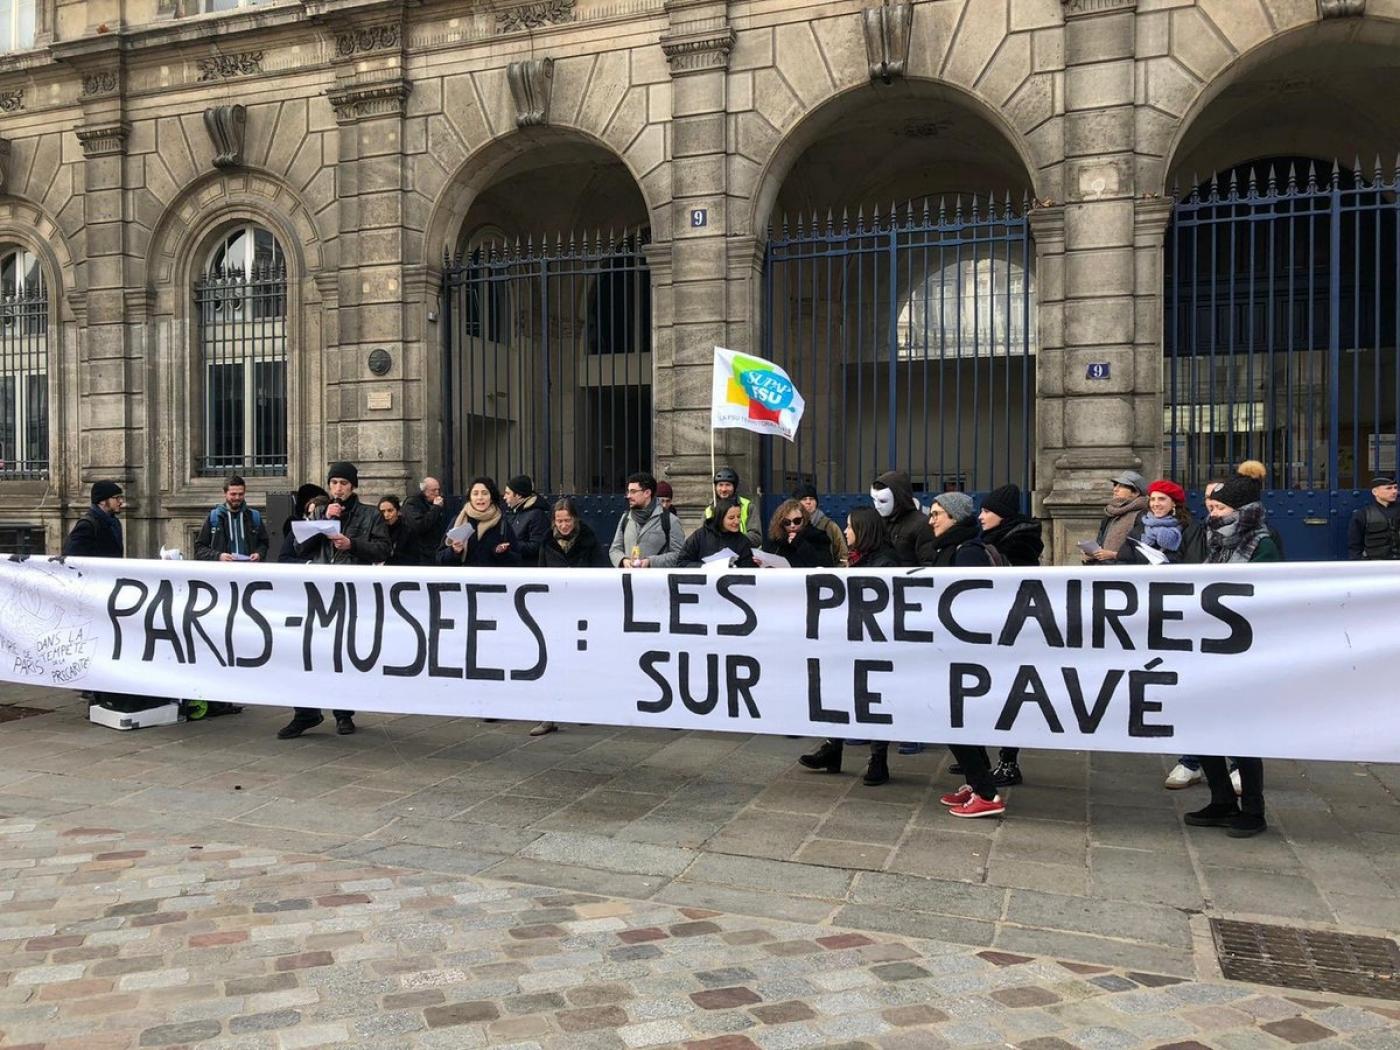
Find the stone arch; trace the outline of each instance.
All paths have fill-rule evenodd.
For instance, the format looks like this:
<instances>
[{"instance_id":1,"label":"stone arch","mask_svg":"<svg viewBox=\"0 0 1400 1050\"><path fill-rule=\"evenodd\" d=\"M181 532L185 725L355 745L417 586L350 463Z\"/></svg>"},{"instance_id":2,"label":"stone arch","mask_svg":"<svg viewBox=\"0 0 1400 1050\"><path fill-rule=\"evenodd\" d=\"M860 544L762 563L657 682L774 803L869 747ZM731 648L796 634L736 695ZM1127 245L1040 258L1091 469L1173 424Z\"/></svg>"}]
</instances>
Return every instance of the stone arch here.
<instances>
[{"instance_id":1,"label":"stone arch","mask_svg":"<svg viewBox=\"0 0 1400 1050\"><path fill-rule=\"evenodd\" d=\"M792 123L767 152L756 175L748 209L735 232L763 237L784 186L804 156L868 108L880 108L885 126L893 129L903 121L903 133L911 138L941 139L951 144L950 163L967 162L977 170L967 176L971 184L936 187L936 191L985 192L1012 188L1013 180L1035 197L1049 196L1054 183L1046 169L1037 168L1034 151L1019 130L980 96L949 83L928 79L911 78L878 88L867 83L836 92ZM867 164L862 175L872 187L883 175L908 160L891 149L889 165ZM866 203L890 204L890 196L872 188ZM945 108L930 113L926 107L932 102ZM970 159L981 147L985 147L979 161ZM976 183L981 174L992 175L980 185Z\"/></svg>"},{"instance_id":2,"label":"stone arch","mask_svg":"<svg viewBox=\"0 0 1400 1050\"><path fill-rule=\"evenodd\" d=\"M58 225L42 207L18 198L0 198L0 243L17 243L32 251L42 259L50 289L52 308L55 312L51 320L66 322L75 320L75 305L82 307L80 271L66 236Z\"/></svg>"},{"instance_id":3,"label":"stone arch","mask_svg":"<svg viewBox=\"0 0 1400 1050\"><path fill-rule=\"evenodd\" d=\"M335 268L334 245L322 243L314 216L300 198L286 183L269 173L249 170L228 174L213 172L190 185L167 207L152 230L146 250L147 291L155 297L154 307L161 312L178 312L182 296L166 301L172 290L187 284L199 253L218 229L248 219L264 224L277 235L288 262L289 282L303 282Z\"/></svg>"},{"instance_id":4,"label":"stone arch","mask_svg":"<svg viewBox=\"0 0 1400 1050\"><path fill-rule=\"evenodd\" d=\"M423 241L424 261L430 268L439 265L444 257L456 253L463 226L476 200L497 182L512 164L525 158L538 159L545 150L582 146L606 153L626 169L645 206L650 226L658 236L664 236L666 228L662 218L670 197L659 198L655 184L648 184L644 172L639 172L626 154L618 151L607 141L585 130L551 125L517 130L487 141L463 160L433 204L427 222Z\"/></svg>"},{"instance_id":5,"label":"stone arch","mask_svg":"<svg viewBox=\"0 0 1400 1050\"><path fill-rule=\"evenodd\" d=\"M1160 13L1171 20L1172 53L1146 62L1144 72L1148 106L1139 108L1139 180L1142 187L1169 195L1178 181L1184 189L1190 178L1266 156L1320 153L1348 160L1359 151L1368 168L1374 158L1368 144L1390 142L1381 155L1388 168L1394 159L1400 124L1388 102L1395 92L1376 88L1375 70L1389 68L1400 45L1400 19L1368 16L1318 20L1315 9L1304 18L1299 5L1253 0L1228 6L1212 3Z\"/></svg>"}]
</instances>

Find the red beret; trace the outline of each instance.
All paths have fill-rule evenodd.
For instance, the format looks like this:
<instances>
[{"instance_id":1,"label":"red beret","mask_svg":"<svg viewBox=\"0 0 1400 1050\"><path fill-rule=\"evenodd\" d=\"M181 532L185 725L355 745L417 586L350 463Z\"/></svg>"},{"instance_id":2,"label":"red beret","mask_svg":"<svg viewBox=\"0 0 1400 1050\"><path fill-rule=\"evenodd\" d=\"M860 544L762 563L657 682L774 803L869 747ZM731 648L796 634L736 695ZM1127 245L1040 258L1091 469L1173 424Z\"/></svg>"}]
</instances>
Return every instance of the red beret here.
<instances>
[{"instance_id":1,"label":"red beret","mask_svg":"<svg viewBox=\"0 0 1400 1050\"><path fill-rule=\"evenodd\" d=\"M1186 492L1181 486L1169 480L1159 479L1151 483L1148 487L1148 494L1162 493L1172 500L1178 507L1186 504Z\"/></svg>"}]
</instances>

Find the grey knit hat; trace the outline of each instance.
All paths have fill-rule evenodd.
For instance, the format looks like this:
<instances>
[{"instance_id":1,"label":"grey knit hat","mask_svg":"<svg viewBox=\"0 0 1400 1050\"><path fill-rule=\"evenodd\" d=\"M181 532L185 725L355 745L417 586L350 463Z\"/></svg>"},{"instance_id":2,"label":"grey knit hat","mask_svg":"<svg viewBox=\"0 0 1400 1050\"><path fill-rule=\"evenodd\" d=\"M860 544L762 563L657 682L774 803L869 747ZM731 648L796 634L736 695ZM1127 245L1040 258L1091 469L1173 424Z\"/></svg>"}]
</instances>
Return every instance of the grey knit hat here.
<instances>
[{"instance_id":1,"label":"grey knit hat","mask_svg":"<svg viewBox=\"0 0 1400 1050\"><path fill-rule=\"evenodd\" d=\"M941 506L948 515L956 522L961 522L972 518L975 513L975 505L973 499L965 493L960 491L948 491L940 494L933 499L933 503Z\"/></svg>"}]
</instances>

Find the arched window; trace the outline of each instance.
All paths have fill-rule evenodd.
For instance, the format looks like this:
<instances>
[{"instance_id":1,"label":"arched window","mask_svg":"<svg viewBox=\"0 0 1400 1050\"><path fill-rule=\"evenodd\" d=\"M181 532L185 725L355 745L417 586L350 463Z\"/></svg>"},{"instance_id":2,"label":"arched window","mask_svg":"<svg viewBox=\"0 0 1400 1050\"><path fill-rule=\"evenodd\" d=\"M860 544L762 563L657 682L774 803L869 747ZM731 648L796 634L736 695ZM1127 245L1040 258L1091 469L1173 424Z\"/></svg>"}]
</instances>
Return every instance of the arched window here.
<instances>
[{"instance_id":1,"label":"arched window","mask_svg":"<svg viewBox=\"0 0 1400 1050\"><path fill-rule=\"evenodd\" d=\"M996 256L945 261L911 289L899 316L898 351L900 359L941 359L998 358L1036 352L1034 289L1020 261Z\"/></svg>"},{"instance_id":2,"label":"arched window","mask_svg":"<svg viewBox=\"0 0 1400 1050\"><path fill-rule=\"evenodd\" d=\"M47 477L49 462L48 431L48 353L47 334L49 311L48 292L37 256L17 246L0 249L0 477Z\"/></svg>"},{"instance_id":3,"label":"arched window","mask_svg":"<svg viewBox=\"0 0 1400 1050\"><path fill-rule=\"evenodd\" d=\"M287 468L287 281L284 254L274 235L263 227L247 224L226 232L208 255L206 269L195 285L198 351L203 387L203 447L198 459L198 473L206 475L244 474L285 475Z\"/></svg>"}]
</instances>

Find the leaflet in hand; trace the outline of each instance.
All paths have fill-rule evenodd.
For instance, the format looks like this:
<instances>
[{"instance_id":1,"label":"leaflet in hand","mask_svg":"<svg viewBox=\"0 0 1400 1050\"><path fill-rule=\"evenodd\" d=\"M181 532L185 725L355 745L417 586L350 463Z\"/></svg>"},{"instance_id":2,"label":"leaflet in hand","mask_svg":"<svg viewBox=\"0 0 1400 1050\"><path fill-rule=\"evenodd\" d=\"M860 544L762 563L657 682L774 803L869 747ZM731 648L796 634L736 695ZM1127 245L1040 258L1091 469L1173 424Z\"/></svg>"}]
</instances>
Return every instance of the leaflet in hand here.
<instances>
[{"instance_id":1,"label":"leaflet in hand","mask_svg":"<svg viewBox=\"0 0 1400 1050\"><path fill-rule=\"evenodd\" d=\"M446 539L450 542L455 542L465 544L470 536L475 526L470 522L450 529L445 533Z\"/></svg>"},{"instance_id":2,"label":"leaflet in hand","mask_svg":"<svg viewBox=\"0 0 1400 1050\"><path fill-rule=\"evenodd\" d=\"M788 559L780 555L765 552L761 549L755 548L752 553L753 558L756 564L761 567L788 568L792 567Z\"/></svg>"},{"instance_id":3,"label":"leaflet in hand","mask_svg":"<svg viewBox=\"0 0 1400 1050\"><path fill-rule=\"evenodd\" d=\"M1138 551L1149 563L1154 565L1167 564L1169 560L1165 553L1144 543L1137 539L1129 537L1130 542L1134 543Z\"/></svg>"},{"instance_id":4,"label":"leaflet in hand","mask_svg":"<svg viewBox=\"0 0 1400 1050\"><path fill-rule=\"evenodd\" d=\"M235 562L247 562L253 560L250 555L238 553L230 553L230 559Z\"/></svg>"},{"instance_id":5,"label":"leaflet in hand","mask_svg":"<svg viewBox=\"0 0 1400 1050\"><path fill-rule=\"evenodd\" d=\"M1102 550L1101 546L1094 540L1083 540L1078 542L1077 546L1084 554L1092 556Z\"/></svg>"},{"instance_id":6,"label":"leaflet in hand","mask_svg":"<svg viewBox=\"0 0 1400 1050\"><path fill-rule=\"evenodd\" d=\"M292 534L297 543L304 544L314 537L319 535L328 537L340 534L341 530L339 519L325 519L323 520L295 521L291 523Z\"/></svg>"},{"instance_id":7,"label":"leaflet in hand","mask_svg":"<svg viewBox=\"0 0 1400 1050\"><path fill-rule=\"evenodd\" d=\"M732 565L735 559L735 555L733 551L726 548L702 558L702 567L705 572L722 572L728 570Z\"/></svg>"}]
</instances>

